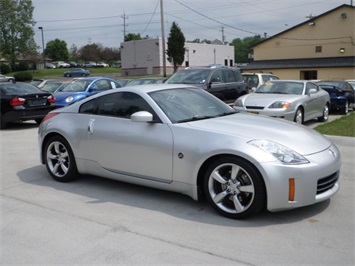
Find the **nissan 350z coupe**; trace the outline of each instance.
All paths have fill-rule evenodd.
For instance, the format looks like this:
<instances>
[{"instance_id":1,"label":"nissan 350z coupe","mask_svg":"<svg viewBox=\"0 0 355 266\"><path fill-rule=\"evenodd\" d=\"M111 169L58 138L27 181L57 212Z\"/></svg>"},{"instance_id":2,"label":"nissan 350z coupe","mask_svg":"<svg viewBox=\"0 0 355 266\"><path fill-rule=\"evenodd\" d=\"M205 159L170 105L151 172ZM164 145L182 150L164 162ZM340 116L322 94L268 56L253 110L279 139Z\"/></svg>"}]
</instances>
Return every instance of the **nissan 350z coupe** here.
<instances>
[{"instance_id":1,"label":"nissan 350z coupe","mask_svg":"<svg viewBox=\"0 0 355 266\"><path fill-rule=\"evenodd\" d=\"M94 95L64 108L54 110L45 117L39 128L39 145L41 161L55 180L62 182L70 181L82 174L88 174L185 194L196 200L206 198L216 211L229 218L240 219L251 216L266 208L270 211L286 210L314 204L328 199L338 191L341 157L338 149L332 142L312 129L289 121L242 113L236 113L232 108L202 89L188 85L165 84L159 85L154 84L115 89Z\"/></svg>"}]
</instances>

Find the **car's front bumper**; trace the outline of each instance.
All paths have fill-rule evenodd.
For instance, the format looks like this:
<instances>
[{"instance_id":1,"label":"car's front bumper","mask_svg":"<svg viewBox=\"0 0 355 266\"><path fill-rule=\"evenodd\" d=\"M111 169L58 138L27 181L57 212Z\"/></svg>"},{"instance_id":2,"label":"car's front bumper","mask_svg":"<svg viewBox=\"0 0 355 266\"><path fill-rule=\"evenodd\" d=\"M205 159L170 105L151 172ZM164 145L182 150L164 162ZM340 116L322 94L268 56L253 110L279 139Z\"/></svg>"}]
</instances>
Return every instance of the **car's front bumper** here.
<instances>
[{"instance_id":1,"label":"car's front bumper","mask_svg":"<svg viewBox=\"0 0 355 266\"><path fill-rule=\"evenodd\" d=\"M339 181L341 161L340 151L333 144L331 147L318 153L309 155L304 157L310 162L308 164L294 165L275 164L270 162L262 164L262 170L267 189L267 208L271 211L276 211L296 208L309 205L329 199L332 196L339 190Z\"/></svg>"},{"instance_id":2,"label":"car's front bumper","mask_svg":"<svg viewBox=\"0 0 355 266\"><path fill-rule=\"evenodd\" d=\"M237 107L233 106L234 109L239 112L244 112L254 114L258 114L267 116L275 118L280 118L285 119L290 121L294 121L295 113L295 111L294 110L284 109L249 109Z\"/></svg>"}]
</instances>

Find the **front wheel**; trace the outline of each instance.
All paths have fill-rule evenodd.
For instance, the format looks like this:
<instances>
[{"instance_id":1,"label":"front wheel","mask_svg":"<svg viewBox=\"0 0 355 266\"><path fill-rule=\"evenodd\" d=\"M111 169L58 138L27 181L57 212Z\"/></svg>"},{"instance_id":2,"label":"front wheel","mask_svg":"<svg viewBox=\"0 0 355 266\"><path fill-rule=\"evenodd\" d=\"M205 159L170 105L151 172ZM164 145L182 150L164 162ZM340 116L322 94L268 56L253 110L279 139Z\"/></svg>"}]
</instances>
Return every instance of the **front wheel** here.
<instances>
[{"instance_id":1,"label":"front wheel","mask_svg":"<svg viewBox=\"0 0 355 266\"><path fill-rule=\"evenodd\" d=\"M46 143L45 150L45 163L48 171L53 178L54 179L60 182L67 182L72 180L78 176L78 173L73 153L68 142L64 138L60 136L54 136Z\"/></svg>"},{"instance_id":2,"label":"front wheel","mask_svg":"<svg viewBox=\"0 0 355 266\"><path fill-rule=\"evenodd\" d=\"M330 105L326 104L323 110L323 113L321 117L318 117L318 121L321 122L326 122L328 120L329 116L329 106Z\"/></svg>"},{"instance_id":3,"label":"front wheel","mask_svg":"<svg viewBox=\"0 0 355 266\"><path fill-rule=\"evenodd\" d=\"M266 198L265 186L261 175L252 164L240 158L231 156L226 156L218 159L211 164L206 173L204 181L204 191L208 201L209 201L217 212L226 217L236 219L242 219L253 215L257 213L265 206Z\"/></svg>"},{"instance_id":4,"label":"front wheel","mask_svg":"<svg viewBox=\"0 0 355 266\"><path fill-rule=\"evenodd\" d=\"M295 122L299 124L303 124L303 110L300 108L298 108L295 114L294 121Z\"/></svg>"}]
</instances>

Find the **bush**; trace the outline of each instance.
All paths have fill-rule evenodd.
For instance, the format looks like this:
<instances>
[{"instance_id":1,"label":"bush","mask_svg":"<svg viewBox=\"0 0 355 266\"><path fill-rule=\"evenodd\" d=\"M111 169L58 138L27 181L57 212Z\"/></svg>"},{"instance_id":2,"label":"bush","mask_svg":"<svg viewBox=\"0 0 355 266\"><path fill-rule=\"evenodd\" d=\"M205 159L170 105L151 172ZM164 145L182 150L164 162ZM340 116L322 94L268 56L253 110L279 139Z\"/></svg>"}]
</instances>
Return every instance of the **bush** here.
<instances>
[{"instance_id":1,"label":"bush","mask_svg":"<svg viewBox=\"0 0 355 266\"><path fill-rule=\"evenodd\" d=\"M22 72L18 72L14 74L14 77L16 81L21 81L19 82L27 81L31 81L33 78L33 76L31 72L27 71L20 71Z\"/></svg>"},{"instance_id":2,"label":"bush","mask_svg":"<svg viewBox=\"0 0 355 266\"><path fill-rule=\"evenodd\" d=\"M10 66L5 64L1 64L0 67L0 73L5 75L6 74L11 72L11 70Z\"/></svg>"}]
</instances>

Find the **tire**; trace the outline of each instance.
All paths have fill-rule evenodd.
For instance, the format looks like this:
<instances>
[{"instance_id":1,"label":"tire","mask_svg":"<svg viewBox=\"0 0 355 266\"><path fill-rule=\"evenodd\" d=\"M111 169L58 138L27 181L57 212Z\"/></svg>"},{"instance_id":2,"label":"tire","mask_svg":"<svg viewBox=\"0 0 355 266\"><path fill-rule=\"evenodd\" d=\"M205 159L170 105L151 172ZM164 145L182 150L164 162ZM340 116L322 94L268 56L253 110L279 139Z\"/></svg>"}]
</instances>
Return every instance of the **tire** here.
<instances>
[{"instance_id":1,"label":"tire","mask_svg":"<svg viewBox=\"0 0 355 266\"><path fill-rule=\"evenodd\" d=\"M320 117L318 117L318 121L321 122L326 122L328 120L329 116L329 106L327 103L324 107L323 111L323 115Z\"/></svg>"},{"instance_id":2,"label":"tire","mask_svg":"<svg viewBox=\"0 0 355 266\"><path fill-rule=\"evenodd\" d=\"M261 175L252 164L243 159L232 156L224 156L214 161L207 170L204 180L204 192L206 197L209 202L217 212L226 217L234 219L242 219L254 215L265 207L266 199L266 192L264 183Z\"/></svg>"},{"instance_id":3,"label":"tire","mask_svg":"<svg viewBox=\"0 0 355 266\"><path fill-rule=\"evenodd\" d=\"M299 124L303 124L304 120L303 112L302 108L298 108L296 111L294 119L294 123L295 122Z\"/></svg>"},{"instance_id":4,"label":"tire","mask_svg":"<svg viewBox=\"0 0 355 266\"><path fill-rule=\"evenodd\" d=\"M0 129L5 129L7 125L3 118L1 114L0 115Z\"/></svg>"},{"instance_id":5,"label":"tire","mask_svg":"<svg viewBox=\"0 0 355 266\"><path fill-rule=\"evenodd\" d=\"M70 74L66 74L65 77L71 77L71 75Z\"/></svg>"},{"instance_id":6,"label":"tire","mask_svg":"<svg viewBox=\"0 0 355 266\"><path fill-rule=\"evenodd\" d=\"M341 110L341 114L345 115L348 114L349 110L349 104L347 100L345 104L345 105Z\"/></svg>"},{"instance_id":7,"label":"tire","mask_svg":"<svg viewBox=\"0 0 355 266\"><path fill-rule=\"evenodd\" d=\"M54 180L61 182L68 182L74 179L79 176L77 169L74 156L69 144L63 137L59 136L55 136L50 138L46 144L44 153L46 168Z\"/></svg>"}]
</instances>

